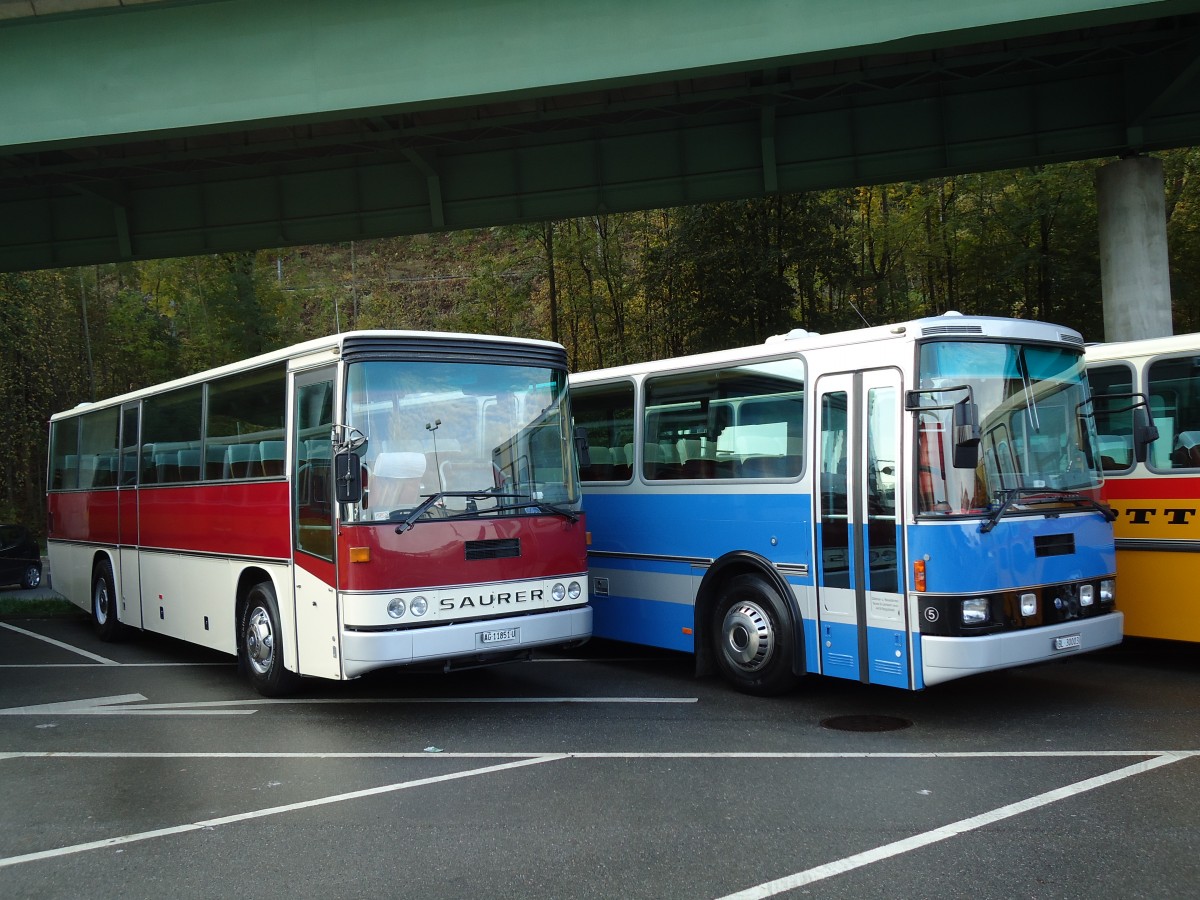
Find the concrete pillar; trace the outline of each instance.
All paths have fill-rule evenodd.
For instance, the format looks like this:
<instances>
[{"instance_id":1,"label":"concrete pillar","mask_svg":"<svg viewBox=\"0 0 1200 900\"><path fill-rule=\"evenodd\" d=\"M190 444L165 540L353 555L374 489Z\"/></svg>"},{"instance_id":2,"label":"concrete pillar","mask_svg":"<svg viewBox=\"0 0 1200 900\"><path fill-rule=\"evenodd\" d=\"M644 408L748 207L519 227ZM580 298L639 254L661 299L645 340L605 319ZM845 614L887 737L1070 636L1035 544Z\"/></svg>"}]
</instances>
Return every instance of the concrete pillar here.
<instances>
[{"instance_id":1,"label":"concrete pillar","mask_svg":"<svg viewBox=\"0 0 1200 900\"><path fill-rule=\"evenodd\" d=\"M1101 168L1097 175L1097 200L1105 341L1133 340L1170 335L1173 331L1167 240L1163 166L1159 159L1138 156L1124 159Z\"/></svg>"}]
</instances>

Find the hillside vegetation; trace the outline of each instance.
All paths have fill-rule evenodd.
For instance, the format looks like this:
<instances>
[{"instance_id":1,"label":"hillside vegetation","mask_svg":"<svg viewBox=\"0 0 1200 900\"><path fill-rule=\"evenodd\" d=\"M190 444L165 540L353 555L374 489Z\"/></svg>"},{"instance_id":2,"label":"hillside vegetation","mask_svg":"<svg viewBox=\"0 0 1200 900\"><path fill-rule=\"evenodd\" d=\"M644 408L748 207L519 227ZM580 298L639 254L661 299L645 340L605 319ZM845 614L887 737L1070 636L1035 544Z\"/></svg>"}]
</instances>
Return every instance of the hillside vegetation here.
<instances>
[{"instance_id":1,"label":"hillside vegetation","mask_svg":"<svg viewBox=\"0 0 1200 900\"><path fill-rule=\"evenodd\" d=\"M479 332L554 339L566 345L572 367L580 370L754 343L798 325L821 333L951 311L1042 319L1077 328L1089 342L1103 339L1094 178L1103 160L905 183L439 234L0 275L0 403L9 436L0 452L0 520L20 520L42 529L47 419L56 411L321 335L358 328L397 328ZM1175 331L1200 331L1200 149L1164 153Z\"/></svg>"}]
</instances>

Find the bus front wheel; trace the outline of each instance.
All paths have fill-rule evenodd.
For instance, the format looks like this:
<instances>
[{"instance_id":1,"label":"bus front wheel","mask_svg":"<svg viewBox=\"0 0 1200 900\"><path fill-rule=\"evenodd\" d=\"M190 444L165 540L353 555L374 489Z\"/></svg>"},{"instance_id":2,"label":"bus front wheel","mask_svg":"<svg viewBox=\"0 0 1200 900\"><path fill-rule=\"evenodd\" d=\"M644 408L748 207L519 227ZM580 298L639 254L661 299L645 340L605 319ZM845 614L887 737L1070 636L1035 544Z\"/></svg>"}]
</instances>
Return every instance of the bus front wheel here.
<instances>
[{"instance_id":1,"label":"bus front wheel","mask_svg":"<svg viewBox=\"0 0 1200 900\"><path fill-rule=\"evenodd\" d=\"M273 585L269 582L263 582L254 586L249 592L239 629L239 662L256 690L264 696L271 697L284 695L294 690L298 683L298 675L285 669L283 662L283 641L277 602Z\"/></svg>"},{"instance_id":2,"label":"bus front wheel","mask_svg":"<svg viewBox=\"0 0 1200 900\"><path fill-rule=\"evenodd\" d=\"M794 687L797 681L792 665L794 650L790 615L783 600L770 584L757 575L743 574L735 577L727 584L715 608L712 631L714 650L722 674L741 692L763 696L780 694Z\"/></svg>"},{"instance_id":3,"label":"bus front wheel","mask_svg":"<svg viewBox=\"0 0 1200 900\"><path fill-rule=\"evenodd\" d=\"M123 627L118 619L115 583L111 562L104 558L94 566L92 577L91 604L91 618L94 631L103 642L114 642L123 636Z\"/></svg>"}]
</instances>

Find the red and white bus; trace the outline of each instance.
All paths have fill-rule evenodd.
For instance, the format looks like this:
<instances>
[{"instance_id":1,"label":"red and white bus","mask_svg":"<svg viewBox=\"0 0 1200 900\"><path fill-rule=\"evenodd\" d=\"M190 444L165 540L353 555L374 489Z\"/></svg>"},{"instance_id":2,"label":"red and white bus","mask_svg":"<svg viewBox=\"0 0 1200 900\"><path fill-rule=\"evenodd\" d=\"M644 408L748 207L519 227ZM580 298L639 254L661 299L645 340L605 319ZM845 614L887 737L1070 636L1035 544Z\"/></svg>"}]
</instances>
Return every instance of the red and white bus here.
<instances>
[{"instance_id":1,"label":"red and white bus","mask_svg":"<svg viewBox=\"0 0 1200 900\"><path fill-rule=\"evenodd\" d=\"M448 668L519 659L536 647L581 643L591 635L591 611L586 602L586 551L563 348L550 342L471 335L370 330L320 339L52 416L48 479L48 551L55 588L91 614L97 634L110 641L129 628L153 631L236 655L257 690L270 696L294 689L299 675L345 680L382 667L419 664Z\"/></svg>"}]
</instances>

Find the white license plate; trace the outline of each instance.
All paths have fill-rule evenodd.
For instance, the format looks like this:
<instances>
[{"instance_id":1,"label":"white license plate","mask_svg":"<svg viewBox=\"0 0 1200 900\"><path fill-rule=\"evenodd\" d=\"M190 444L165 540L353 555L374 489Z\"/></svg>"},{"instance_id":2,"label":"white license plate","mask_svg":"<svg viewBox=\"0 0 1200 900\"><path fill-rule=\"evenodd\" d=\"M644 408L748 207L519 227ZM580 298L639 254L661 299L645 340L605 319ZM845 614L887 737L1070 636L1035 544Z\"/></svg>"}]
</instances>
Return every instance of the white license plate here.
<instances>
[{"instance_id":1,"label":"white license plate","mask_svg":"<svg viewBox=\"0 0 1200 900\"><path fill-rule=\"evenodd\" d=\"M1078 649L1081 645L1081 638L1079 634L1073 634L1054 638L1053 645L1055 650Z\"/></svg>"},{"instance_id":2,"label":"white license plate","mask_svg":"<svg viewBox=\"0 0 1200 900\"><path fill-rule=\"evenodd\" d=\"M486 631L478 633L480 644L487 645L515 642L519 640L519 628L509 628L500 630Z\"/></svg>"}]
</instances>

